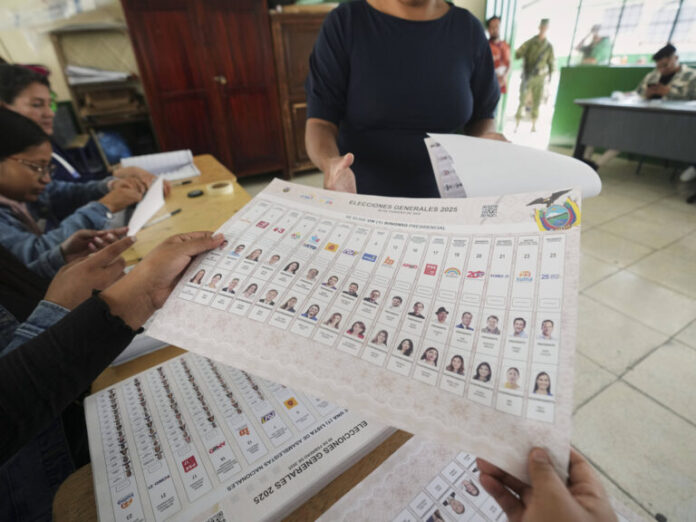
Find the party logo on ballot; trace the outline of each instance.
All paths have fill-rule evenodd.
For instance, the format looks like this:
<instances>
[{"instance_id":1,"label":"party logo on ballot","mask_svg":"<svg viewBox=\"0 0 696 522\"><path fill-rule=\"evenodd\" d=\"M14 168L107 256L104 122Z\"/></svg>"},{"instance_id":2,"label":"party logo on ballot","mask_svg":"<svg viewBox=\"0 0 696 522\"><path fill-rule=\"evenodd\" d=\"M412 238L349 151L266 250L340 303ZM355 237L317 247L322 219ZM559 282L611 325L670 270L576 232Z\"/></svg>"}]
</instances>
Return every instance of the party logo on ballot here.
<instances>
[{"instance_id":1,"label":"party logo on ballot","mask_svg":"<svg viewBox=\"0 0 696 522\"><path fill-rule=\"evenodd\" d=\"M184 470L185 474L197 467L197 462L195 456L194 457L193 455L183 461L182 462L182 466Z\"/></svg>"},{"instance_id":2,"label":"party logo on ballot","mask_svg":"<svg viewBox=\"0 0 696 522\"><path fill-rule=\"evenodd\" d=\"M377 256L373 254L364 253L362 257L362 259L370 262L375 262L377 258Z\"/></svg>"},{"instance_id":3,"label":"party logo on ballot","mask_svg":"<svg viewBox=\"0 0 696 522\"><path fill-rule=\"evenodd\" d=\"M430 275L432 276L436 275L438 265L436 264L427 264L425 265L424 274L426 275Z\"/></svg>"},{"instance_id":4,"label":"party logo on ballot","mask_svg":"<svg viewBox=\"0 0 696 522\"><path fill-rule=\"evenodd\" d=\"M338 245L334 243L328 242L325 247L325 250L332 252L334 252L338 251L339 245Z\"/></svg>"},{"instance_id":5,"label":"party logo on ballot","mask_svg":"<svg viewBox=\"0 0 696 522\"><path fill-rule=\"evenodd\" d=\"M447 277L451 278L456 277L460 277L461 275L461 271L455 267L450 267L446 269L444 273L446 278Z\"/></svg>"}]
</instances>

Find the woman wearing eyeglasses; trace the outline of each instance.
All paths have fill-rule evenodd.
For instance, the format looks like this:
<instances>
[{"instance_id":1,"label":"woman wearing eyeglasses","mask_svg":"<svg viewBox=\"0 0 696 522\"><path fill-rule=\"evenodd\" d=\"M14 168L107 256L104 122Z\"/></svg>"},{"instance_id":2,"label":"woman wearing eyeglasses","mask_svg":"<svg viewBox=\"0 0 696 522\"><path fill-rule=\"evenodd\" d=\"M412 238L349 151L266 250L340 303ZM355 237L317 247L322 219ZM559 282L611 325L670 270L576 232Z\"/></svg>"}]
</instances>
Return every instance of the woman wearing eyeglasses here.
<instances>
[{"instance_id":1,"label":"woman wearing eyeglasses","mask_svg":"<svg viewBox=\"0 0 696 522\"><path fill-rule=\"evenodd\" d=\"M0 231L0 243L22 262L39 275L51 277L66 263L104 246L123 234L126 229L106 231L113 214L139 201L147 187L137 179L109 179L79 184L51 180L51 173L54 168L51 162L52 150L48 135L34 122L23 116L7 109L0 109ZM44 228L40 224L44 220L58 224Z\"/></svg>"}]
</instances>

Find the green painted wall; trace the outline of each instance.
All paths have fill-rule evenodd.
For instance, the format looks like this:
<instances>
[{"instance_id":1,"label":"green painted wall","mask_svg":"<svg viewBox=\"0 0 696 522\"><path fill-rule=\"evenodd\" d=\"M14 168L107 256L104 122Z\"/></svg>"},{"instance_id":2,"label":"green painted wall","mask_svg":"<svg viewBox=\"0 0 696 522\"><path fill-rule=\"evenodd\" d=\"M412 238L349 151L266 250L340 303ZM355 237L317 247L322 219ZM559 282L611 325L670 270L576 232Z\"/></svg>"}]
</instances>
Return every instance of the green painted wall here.
<instances>
[{"instance_id":1,"label":"green painted wall","mask_svg":"<svg viewBox=\"0 0 696 522\"><path fill-rule=\"evenodd\" d=\"M552 124L550 144L556 146L574 146L581 118L582 109L573 103L575 99L608 96L614 91L627 91L634 90L642 79L653 67L638 66L575 66L561 68L561 73Z\"/></svg>"}]
</instances>

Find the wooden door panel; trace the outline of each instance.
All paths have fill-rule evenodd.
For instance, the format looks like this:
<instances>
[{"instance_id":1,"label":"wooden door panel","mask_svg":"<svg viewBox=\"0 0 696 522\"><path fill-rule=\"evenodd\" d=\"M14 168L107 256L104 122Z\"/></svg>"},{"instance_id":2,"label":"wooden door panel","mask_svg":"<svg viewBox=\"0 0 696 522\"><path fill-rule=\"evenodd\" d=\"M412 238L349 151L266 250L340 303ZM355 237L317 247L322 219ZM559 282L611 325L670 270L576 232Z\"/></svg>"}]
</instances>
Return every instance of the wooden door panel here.
<instances>
[{"instance_id":1,"label":"wooden door panel","mask_svg":"<svg viewBox=\"0 0 696 522\"><path fill-rule=\"evenodd\" d=\"M292 104L292 122L294 139L295 155L295 160L297 163L301 163L309 161L309 157L306 150L305 143L305 132L307 108L307 104L304 102Z\"/></svg>"},{"instance_id":2,"label":"wooden door panel","mask_svg":"<svg viewBox=\"0 0 696 522\"><path fill-rule=\"evenodd\" d=\"M304 87L305 81L309 72L309 59L321 25L321 20L314 23L287 23L284 28L283 39L284 58L287 75L287 84L289 97L305 97L305 92Z\"/></svg>"},{"instance_id":3,"label":"wooden door panel","mask_svg":"<svg viewBox=\"0 0 696 522\"><path fill-rule=\"evenodd\" d=\"M161 148L166 151L189 147L195 153L212 153L219 157L221 152L216 145L216 134L211 127L210 116L213 112L208 96L211 80L204 61L200 59L200 29L196 15L194 2L187 0L122 0L130 33L151 112L153 122Z\"/></svg>"},{"instance_id":4,"label":"wooden door panel","mask_svg":"<svg viewBox=\"0 0 696 522\"><path fill-rule=\"evenodd\" d=\"M278 169L282 167L283 150L280 126L275 120L258 116L269 113L268 101L269 93L265 90L260 90L256 92L236 93L225 98L225 110L229 116L228 137L229 145L233 150L235 174L242 176L265 171Z\"/></svg>"},{"instance_id":5,"label":"wooden door panel","mask_svg":"<svg viewBox=\"0 0 696 522\"><path fill-rule=\"evenodd\" d=\"M205 94L198 97L190 96L173 96L161 100L163 134L160 139L167 144L166 150L191 149L194 154L216 154L215 138L212 125L207 116L211 112L208 100Z\"/></svg>"},{"instance_id":6,"label":"wooden door panel","mask_svg":"<svg viewBox=\"0 0 696 522\"><path fill-rule=\"evenodd\" d=\"M224 120L226 144L231 154L233 172L241 176L259 172L284 168L285 160L283 136L281 130L280 115L270 35L270 22L265 0L203 0L202 18L204 22L209 67L218 79L217 91L221 100L221 116Z\"/></svg>"}]
</instances>

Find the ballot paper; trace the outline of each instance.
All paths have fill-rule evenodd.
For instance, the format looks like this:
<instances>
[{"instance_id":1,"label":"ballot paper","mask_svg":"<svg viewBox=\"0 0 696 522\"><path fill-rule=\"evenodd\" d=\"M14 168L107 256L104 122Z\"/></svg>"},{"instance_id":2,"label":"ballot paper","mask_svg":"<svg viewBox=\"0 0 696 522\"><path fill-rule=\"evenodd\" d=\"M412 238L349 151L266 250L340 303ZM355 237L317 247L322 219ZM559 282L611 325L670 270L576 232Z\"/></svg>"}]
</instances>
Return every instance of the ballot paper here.
<instances>
[{"instance_id":1,"label":"ballot paper","mask_svg":"<svg viewBox=\"0 0 696 522\"><path fill-rule=\"evenodd\" d=\"M103 522L183 521L218 522L237 520L278 520L290 513L330 481L383 441L394 430L352 413L329 402L193 354L185 354L88 397L85 404L92 469L99 520Z\"/></svg>"},{"instance_id":2,"label":"ballot paper","mask_svg":"<svg viewBox=\"0 0 696 522\"><path fill-rule=\"evenodd\" d=\"M175 181L201 175L200 170L196 167L191 150L180 150L176 151L136 156L122 159L121 164L123 167L134 166L144 169L153 174L160 176L169 181Z\"/></svg>"},{"instance_id":3,"label":"ballot paper","mask_svg":"<svg viewBox=\"0 0 696 522\"><path fill-rule=\"evenodd\" d=\"M165 204L163 189L163 178L159 177L152 184L143 198L136 207L132 215L128 225L128 236L135 236L140 230Z\"/></svg>"},{"instance_id":4,"label":"ballot paper","mask_svg":"<svg viewBox=\"0 0 696 522\"><path fill-rule=\"evenodd\" d=\"M401 447L370 475L344 496L317 520L322 521L345 521L368 520L402 522L451 522L468 521L503 522L507 519L500 506L484 489L479 482L480 473L474 455L415 437ZM620 522L636 522L642 519L618 501L610 499Z\"/></svg>"},{"instance_id":5,"label":"ballot paper","mask_svg":"<svg viewBox=\"0 0 696 522\"><path fill-rule=\"evenodd\" d=\"M331 192L276 180L220 228L227 242L195 259L147 331L150 336L331 401L379 421L459 448L466 447L526 481L526 456L533 446L547 447L560 474L566 475L570 445L574 357L576 336L581 192L574 188L482 198L446 199L399 199Z\"/></svg>"},{"instance_id":6,"label":"ballot paper","mask_svg":"<svg viewBox=\"0 0 696 522\"><path fill-rule=\"evenodd\" d=\"M596 172L585 163L565 155L500 141L477 138L455 134L429 134L425 141L441 197L446 198L495 196L540 190L551 191L567 187L579 187L583 198L596 196L601 190L601 181Z\"/></svg>"}]
</instances>

